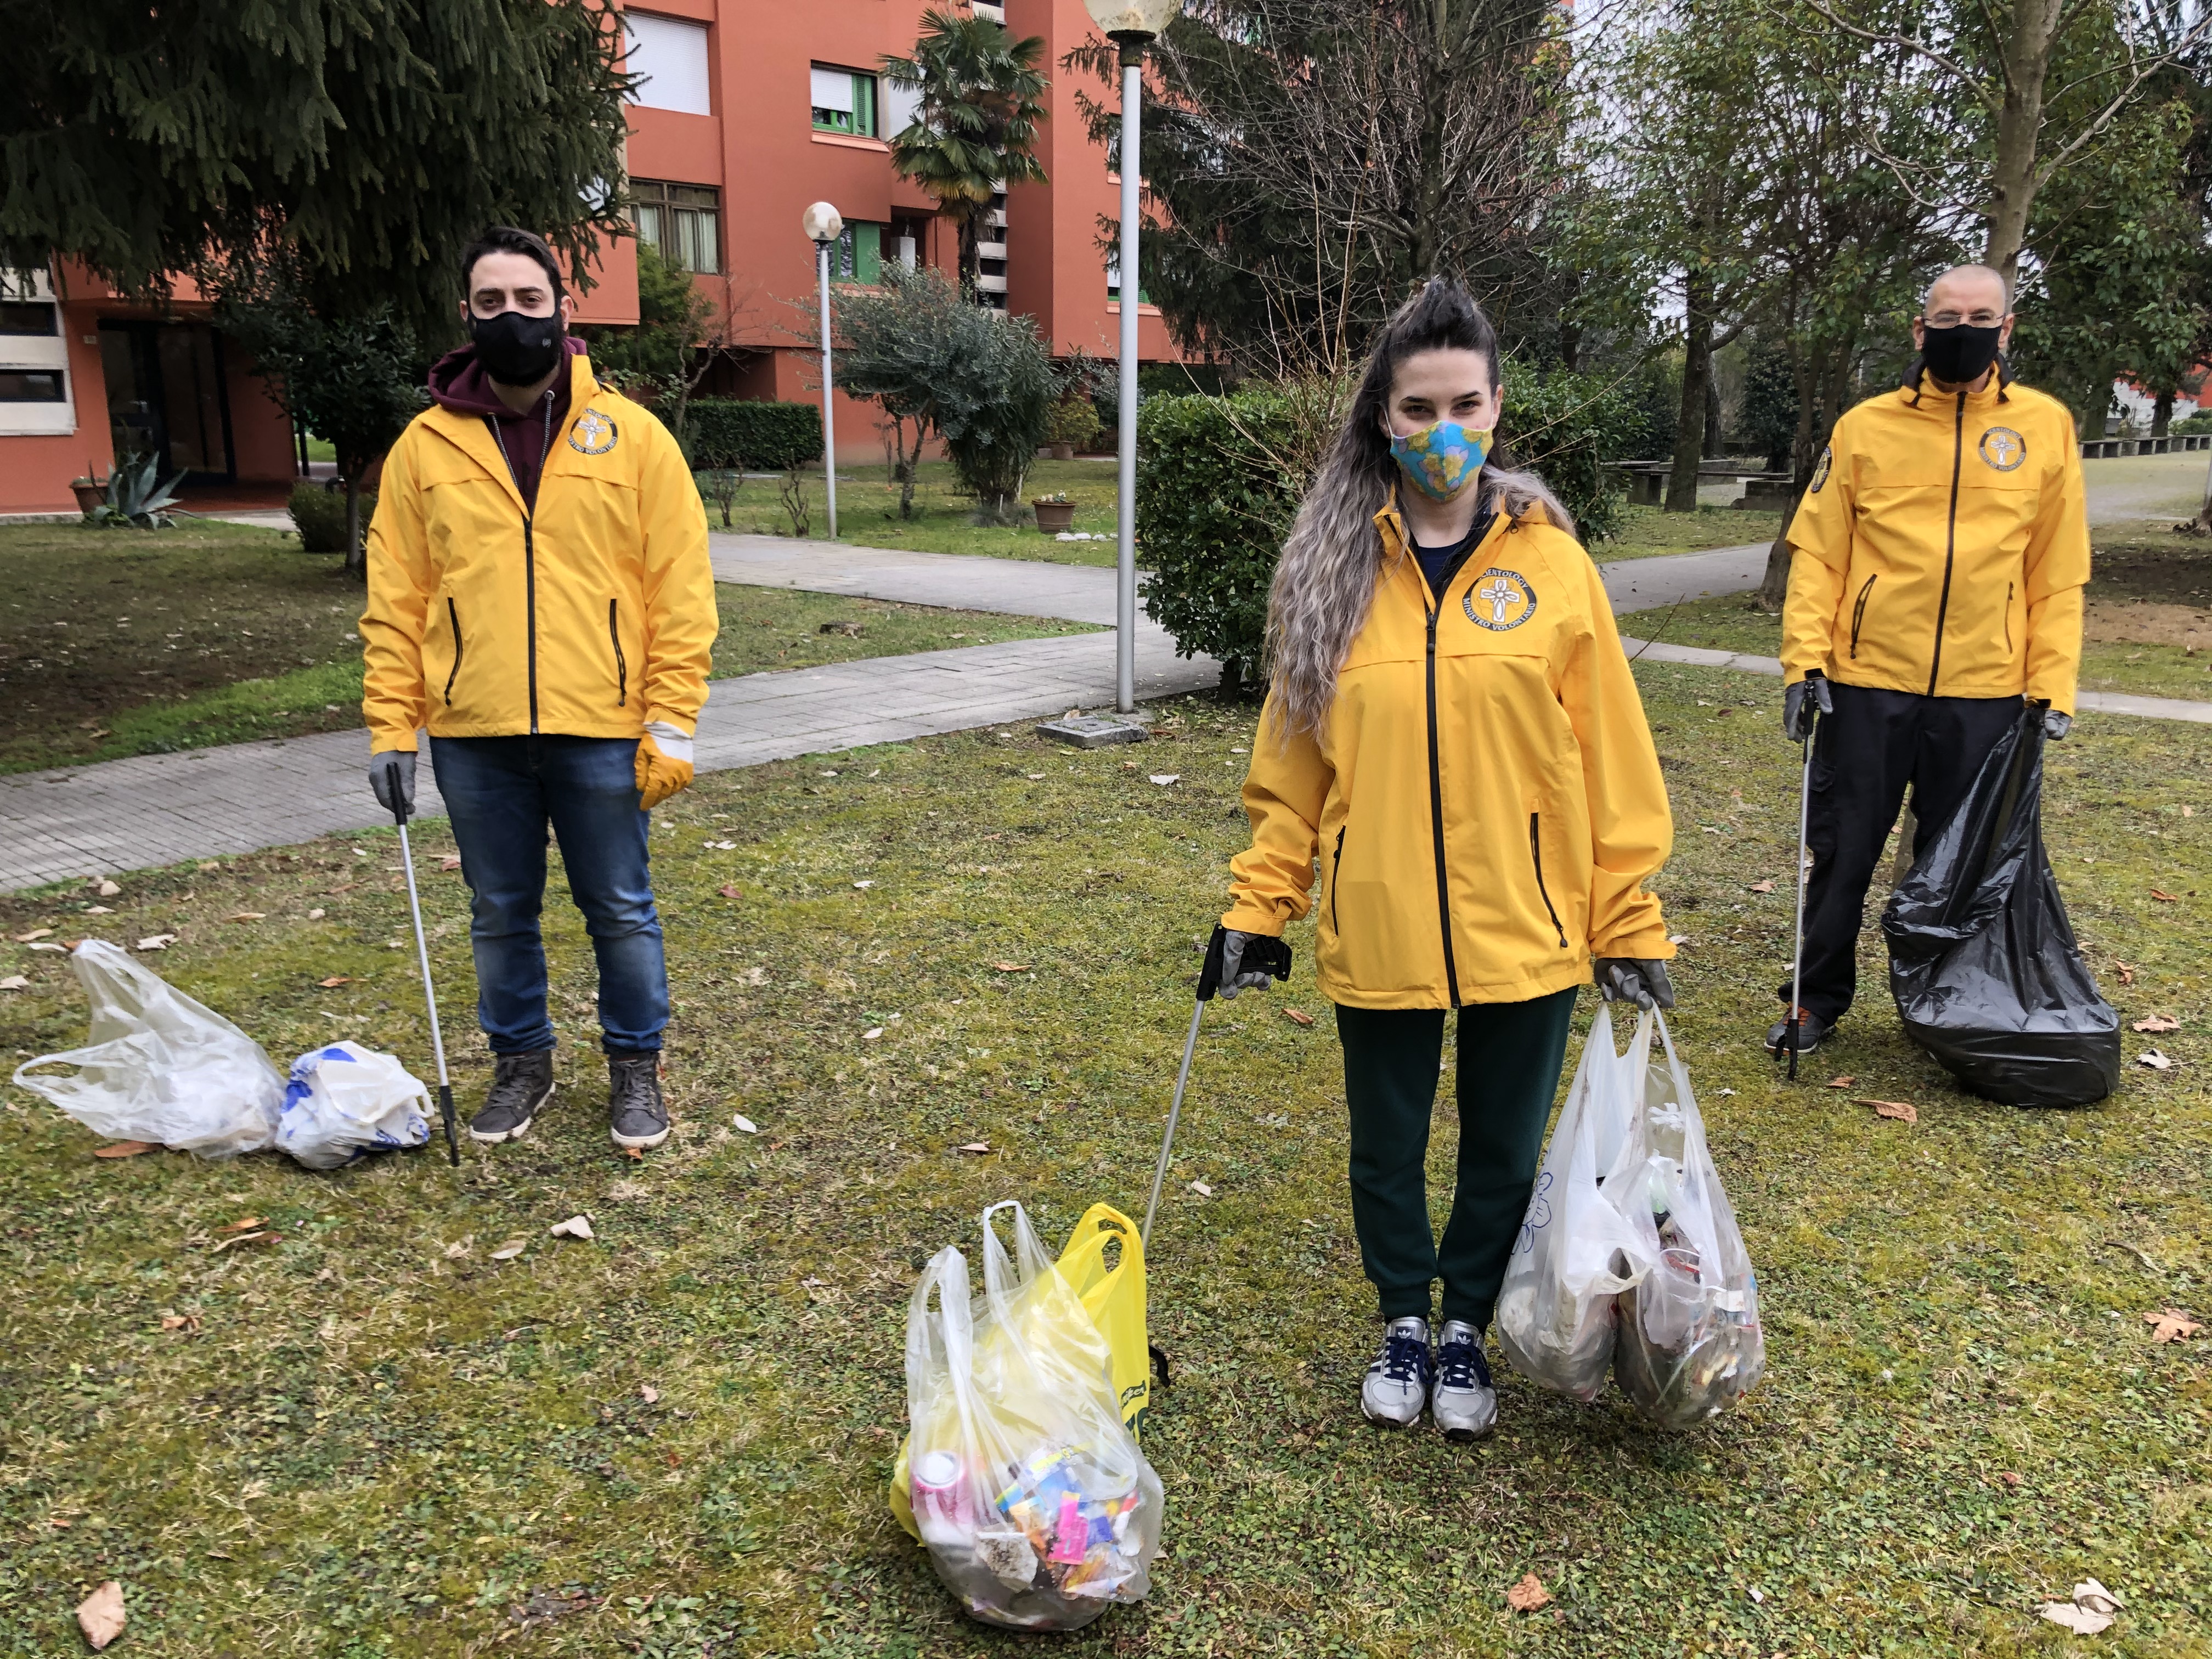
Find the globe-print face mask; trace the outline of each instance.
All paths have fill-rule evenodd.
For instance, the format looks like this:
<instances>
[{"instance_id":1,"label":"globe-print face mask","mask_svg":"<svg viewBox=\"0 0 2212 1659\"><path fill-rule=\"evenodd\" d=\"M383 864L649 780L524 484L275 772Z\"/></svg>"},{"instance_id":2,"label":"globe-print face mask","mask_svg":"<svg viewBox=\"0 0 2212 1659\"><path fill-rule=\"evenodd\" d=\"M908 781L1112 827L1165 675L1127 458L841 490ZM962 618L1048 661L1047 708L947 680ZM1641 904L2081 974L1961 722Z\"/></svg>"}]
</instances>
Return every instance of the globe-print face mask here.
<instances>
[{"instance_id":1,"label":"globe-print face mask","mask_svg":"<svg viewBox=\"0 0 2212 1659\"><path fill-rule=\"evenodd\" d=\"M1440 420L1410 434L1392 436L1391 453L1407 479L1426 496L1439 502L1449 501L1459 493L1484 465L1494 438L1494 428L1470 428L1451 420Z\"/></svg>"}]
</instances>

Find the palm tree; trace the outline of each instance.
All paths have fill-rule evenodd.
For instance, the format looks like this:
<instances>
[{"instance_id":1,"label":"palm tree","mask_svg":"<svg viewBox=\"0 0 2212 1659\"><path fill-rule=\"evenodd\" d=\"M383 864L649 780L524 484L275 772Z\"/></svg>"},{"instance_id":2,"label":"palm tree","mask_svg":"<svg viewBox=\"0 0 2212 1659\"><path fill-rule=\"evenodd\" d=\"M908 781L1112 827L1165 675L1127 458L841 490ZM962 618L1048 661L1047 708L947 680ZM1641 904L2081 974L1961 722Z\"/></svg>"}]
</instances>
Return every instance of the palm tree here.
<instances>
[{"instance_id":1,"label":"palm tree","mask_svg":"<svg viewBox=\"0 0 2212 1659\"><path fill-rule=\"evenodd\" d=\"M987 18L932 9L923 13L922 29L911 58L884 57L882 71L893 86L920 94L914 120L889 140L896 171L938 200L940 211L956 221L959 232L959 268L963 285L972 285L978 274L978 225L997 191L1015 182L1043 182L1047 174L1031 152L1045 109L1041 98L1049 82L1038 66L1046 49L1042 36L1015 40L1002 23Z\"/></svg>"}]
</instances>

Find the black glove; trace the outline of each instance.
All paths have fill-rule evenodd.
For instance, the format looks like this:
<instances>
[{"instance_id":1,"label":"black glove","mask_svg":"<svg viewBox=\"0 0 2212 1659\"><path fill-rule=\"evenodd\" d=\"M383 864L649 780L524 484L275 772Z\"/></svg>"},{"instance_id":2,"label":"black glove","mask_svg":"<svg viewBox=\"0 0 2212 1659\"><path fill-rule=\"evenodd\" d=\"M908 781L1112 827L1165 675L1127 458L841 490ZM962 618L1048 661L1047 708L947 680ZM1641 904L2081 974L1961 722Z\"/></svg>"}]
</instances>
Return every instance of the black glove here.
<instances>
[{"instance_id":1,"label":"black glove","mask_svg":"<svg viewBox=\"0 0 2212 1659\"><path fill-rule=\"evenodd\" d=\"M416 754L413 751L389 750L374 755L369 765L369 777L372 788L380 804L393 815L396 822L404 823L414 810Z\"/></svg>"},{"instance_id":2,"label":"black glove","mask_svg":"<svg viewBox=\"0 0 2212 1659\"><path fill-rule=\"evenodd\" d=\"M2043 712L2043 728L2046 738L2052 741L2063 740L2069 734L2072 722L2071 716L2053 708L2045 706Z\"/></svg>"},{"instance_id":3,"label":"black glove","mask_svg":"<svg viewBox=\"0 0 2212 1659\"><path fill-rule=\"evenodd\" d=\"M1631 1000L1642 1009L1659 1008L1671 1010L1675 1006L1674 994L1663 960L1599 957L1593 963L1595 981L1605 1001Z\"/></svg>"},{"instance_id":4,"label":"black glove","mask_svg":"<svg viewBox=\"0 0 2212 1659\"><path fill-rule=\"evenodd\" d=\"M1292 958L1291 947L1282 939L1226 929L1217 923L1208 945L1196 993L1199 1001L1210 1000L1217 991L1226 1000L1233 1000L1244 989L1266 988L1270 979L1285 981L1290 975Z\"/></svg>"},{"instance_id":5,"label":"black glove","mask_svg":"<svg viewBox=\"0 0 2212 1659\"><path fill-rule=\"evenodd\" d=\"M1832 696L1828 684L1820 672L1812 671L1798 682L1786 687L1783 728L1788 740L1802 743L1810 737L1814 725L1813 713L1807 707L1808 700L1821 716L1833 714Z\"/></svg>"}]
</instances>

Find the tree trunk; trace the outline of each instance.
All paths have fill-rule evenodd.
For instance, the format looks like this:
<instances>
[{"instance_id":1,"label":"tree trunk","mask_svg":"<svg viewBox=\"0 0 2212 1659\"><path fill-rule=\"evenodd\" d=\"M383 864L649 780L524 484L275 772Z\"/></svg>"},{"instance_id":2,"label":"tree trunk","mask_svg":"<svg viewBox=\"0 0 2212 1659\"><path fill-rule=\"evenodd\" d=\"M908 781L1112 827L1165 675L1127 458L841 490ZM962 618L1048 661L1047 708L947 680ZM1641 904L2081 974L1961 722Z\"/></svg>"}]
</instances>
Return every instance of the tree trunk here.
<instances>
[{"instance_id":1,"label":"tree trunk","mask_svg":"<svg viewBox=\"0 0 2212 1659\"><path fill-rule=\"evenodd\" d=\"M1705 426L1703 455L1708 459L1721 459L1724 454L1725 436L1723 411L1717 376L1708 372L1706 382L1705 404Z\"/></svg>"},{"instance_id":2,"label":"tree trunk","mask_svg":"<svg viewBox=\"0 0 2212 1659\"><path fill-rule=\"evenodd\" d=\"M360 521L360 492L358 481L361 469L357 465L348 468L346 479L347 522L347 554L345 568L349 574L365 579L366 566L365 550Z\"/></svg>"},{"instance_id":3,"label":"tree trunk","mask_svg":"<svg viewBox=\"0 0 2212 1659\"><path fill-rule=\"evenodd\" d=\"M2176 394L2170 389L2156 393L2150 436L2161 438L2169 436Z\"/></svg>"},{"instance_id":4,"label":"tree trunk","mask_svg":"<svg viewBox=\"0 0 2212 1659\"><path fill-rule=\"evenodd\" d=\"M959 223L958 256L961 285L973 294L980 272L979 233L977 222L981 209L970 204L969 211L962 217Z\"/></svg>"},{"instance_id":5,"label":"tree trunk","mask_svg":"<svg viewBox=\"0 0 2212 1659\"><path fill-rule=\"evenodd\" d=\"M1693 276L1686 285L1686 356L1671 471L1664 507L1668 513L1696 511L1699 459L1703 453L1706 413L1706 387L1711 374L1711 329L1710 286Z\"/></svg>"},{"instance_id":6,"label":"tree trunk","mask_svg":"<svg viewBox=\"0 0 2212 1659\"><path fill-rule=\"evenodd\" d=\"M2016 0L2001 46L2004 65L2004 91L1997 123L1996 155L1991 169L1984 262L1998 270L2010 290L2015 284L2020 255L2035 195L2039 134L2045 115L2045 90L2053 49L2063 21L2063 0Z\"/></svg>"}]
</instances>

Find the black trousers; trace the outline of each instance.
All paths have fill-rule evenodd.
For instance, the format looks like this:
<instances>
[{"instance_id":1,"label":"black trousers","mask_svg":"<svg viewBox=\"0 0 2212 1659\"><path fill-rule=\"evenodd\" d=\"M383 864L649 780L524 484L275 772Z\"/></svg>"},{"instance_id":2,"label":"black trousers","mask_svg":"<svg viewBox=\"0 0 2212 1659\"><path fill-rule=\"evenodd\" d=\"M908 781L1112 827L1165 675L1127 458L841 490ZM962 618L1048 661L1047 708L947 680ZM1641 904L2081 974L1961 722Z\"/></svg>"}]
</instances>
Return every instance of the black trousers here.
<instances>
[{"instance_id":1,"label":"black trousers","mask_svg":"<svg viewBox=\"0 0 2212 1659\"><path fill-rule=\"evenodd\" d=\"M1826 1024L1848 1012L1855 995L1856 944L1867 894L1910 785L1917 820L1915 858L1949 819L1995 743L2020 719L2021 698L1975 699L1938 697L1831 683L1835 711L1820 720L1814 746L1807 842L1814 859L1806 897L1802 1005ZM1792 986L1785 980L1776 993L1787 1004Z\"/></svg>"}]
</instances>

